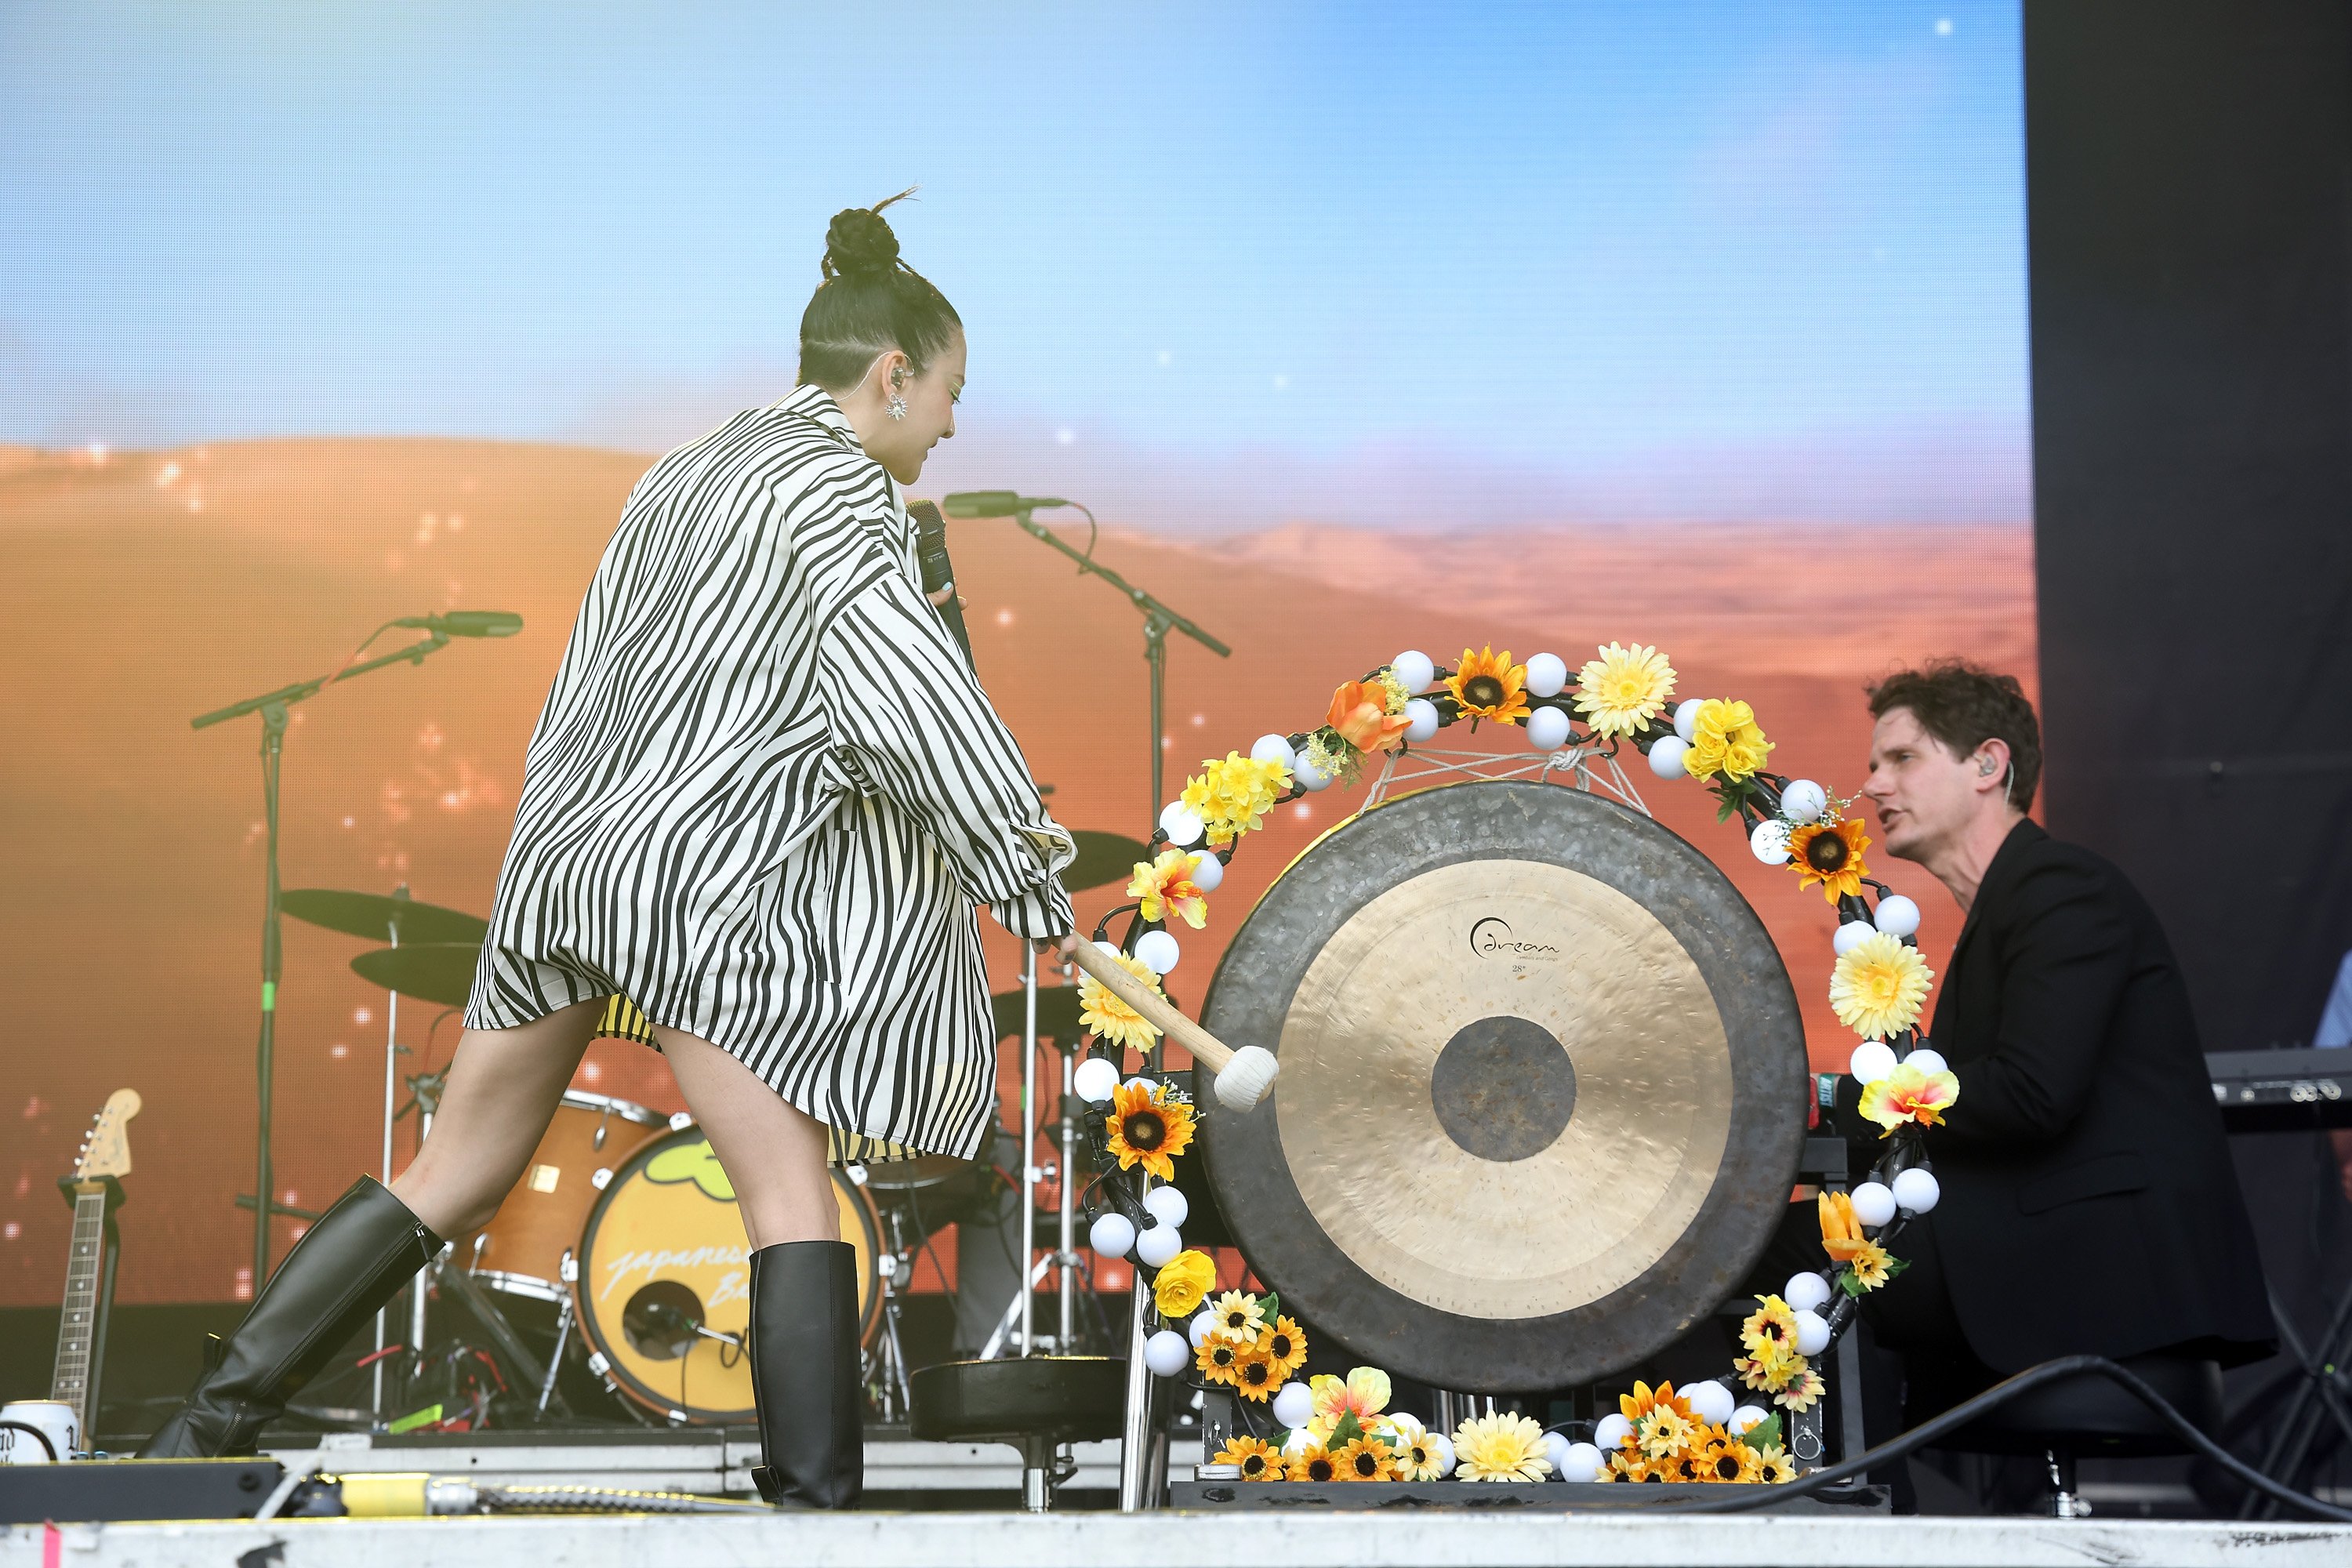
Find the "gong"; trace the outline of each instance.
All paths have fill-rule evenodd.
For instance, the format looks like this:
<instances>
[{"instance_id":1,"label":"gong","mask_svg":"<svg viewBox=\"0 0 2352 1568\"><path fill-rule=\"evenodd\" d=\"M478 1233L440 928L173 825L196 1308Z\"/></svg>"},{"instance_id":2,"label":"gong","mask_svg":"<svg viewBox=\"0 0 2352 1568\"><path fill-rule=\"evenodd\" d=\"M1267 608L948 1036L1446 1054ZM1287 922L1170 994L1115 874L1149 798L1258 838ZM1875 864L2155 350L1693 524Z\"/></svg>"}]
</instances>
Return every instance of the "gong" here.
<instances>
[{"instance_id":1,"label":"gong","mask_svg":"<svg viewBox=\"0 0 2352 1568\"><path fill-rule=\"evenodd\" d=\"M1247 1114L1200 1101L1208 1178L1240 1250L1286 1305L1366 1362L1446 1390L1495 1393L1568 1386L1613 1376L1676 1339L1738 1286L1784 1215L1801 1154L1808 1068L1798 1005L1779 952L1751 907L1700 850L1643 815L1559 784L1475 781L1406 795L1348 821L1314 844L1276 881L1229 944L1203 1005L1202 1022L1228 1044L1274 1051L1282 1069L1270 1098Z\"/></svg>"}]
</instances>

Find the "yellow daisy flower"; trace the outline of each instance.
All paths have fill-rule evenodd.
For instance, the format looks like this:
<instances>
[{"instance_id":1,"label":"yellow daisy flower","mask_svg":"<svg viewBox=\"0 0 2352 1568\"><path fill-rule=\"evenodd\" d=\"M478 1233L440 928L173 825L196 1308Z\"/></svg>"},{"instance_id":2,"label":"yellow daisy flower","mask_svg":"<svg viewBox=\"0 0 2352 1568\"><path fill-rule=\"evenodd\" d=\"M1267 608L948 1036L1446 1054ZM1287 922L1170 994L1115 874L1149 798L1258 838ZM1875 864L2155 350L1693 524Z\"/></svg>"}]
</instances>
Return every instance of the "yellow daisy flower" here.
<instances>
[{"instance_id":1,"label":"yellow daisy flower","mask_svg":"<svg viewBox=\"0 0 2352 1568\"><path fill-rule=\"evenodd\" d=\"M1685 770L1692 777L1704 779L1719 774L1734 783L1752 777L1763 765L1773 747L1757 724L1750 706L1744 701L1707 700L1698 711L1692 740L1685 758Z\"/></svg>"},{"instance_id":2,"label":"yellow daisy flower","mask_svg":"<svg viewBox=\"0 0 2352 1568\"><path fill-rule=\"evenodd\" d=\"M1154 1303L1162 1317L1172 1320L1187 1317L1197 1309L1214 1282L1214 1266L1205 1254L1189 1247L1181 1251L1159 1270L1152 1282Z\"/></svg>"},{"instance_id":3,"label":"yellow daisy flower","mask_svg":"<svg viewBox=\"0 0 2352 1568\"><path fill-rule=\"evenodd\" d=\"M1420 1420L1409 1414L1398 1413L1388 1416L1385 1430L1391 1439L1396 1478L1406 1481L1432 1481L1442 1478L1444 1464L1443 1454Z\"/></svg>"},{"instance_id":4,"label":"yellow daisy flower","mask_svg":"<svg viewBox=\"0 0 2352 1568\"><path fill-rule=\"evenodd\" d=\"M1187 850L1171 848L1160 853L1152 863L1134 863L1132 878L1126 889L1129 896L1139 899L1140 918L1148 921L1164 923L1179 918L1195 930L1203 927L1207 907L1205 894L1191 879L1202 857Z\"/></svg>"},{"instance_id":5,"label":"yellow daisy flower","mask_svg":"<svg viewBox=\"0 0 2352 1568\"><path fill-rule=\"evenodd\" d=\"M1798 1474L1794 1463L1780 1445L1769 1445L1758 1451L1758 1481L1767 1484L1784 1484L1794 1479Z\"/></svg>"},{"instance_id":6,"label":"yellow daisy flower","mask_svg":"<svg viewBox=\"0 0 2352 1568\"><path fill-rule=\"evenodd\" d=\"M1235 1465L1239 1470L1239 1479L1247 1482L1265 1482L1281 1479L1285 1467L1278 1450L1264 1440L1246 1436L1232 1437L1214 1456L1213 1463Z\"/></svg>"},{"instance_id":7,"label":"yellow daisy flower","mask_svg":"<svg viewBox=\"0 0 2352 1568\"><path fill-rule=\"evenodd\" d=\"M1648 1460L1636 1449L1621 1448L1609 1454L1606 1460L1609 1475L1613 1481L1633 1482L1663 1481L1664 1476L1654 1471Z\"/></svg>"},{"instance_id":8,"label":"yellow daisy flower","mask_svg":"<svg viewBox=\"0 0 2352 1568\"><path fill-rule=\"evenodd\" d=\"M1734 1359L1733 1368L1748 1389L1759 1392L1775 1392L1786 1386L1807 1364L1805 1358L1792 1352L1785 1355L1760 1354L1753 1357Z\"/></svg>"},{"instance_id":9,"label":"yellow daisy flower","mask_svg":"<svg viewBox=\"0 0 2352 1568\"><path fill-rule=\"evenodd\" d=\"M1542 1427L1531 1417L1508 1413L1465 1420L1455 1431L1453 1441L1457 1461L1456 1477L1464 1481L1539 1482L1552 1468L1545 1454Z\"/></svg>"},{"instance_id":10,"label":"yellow daisy flower","mask_svg":"<svg viewBox=\"0 0 2352 1568\"><path fill-rule=\"evenodd\" d=\"M1078 984L1081 1025L1102 1040L1116 1046L1147 1052L1160 1032L1097 980L1081 972ZM1113 955L1118 963L1151 989L1160 991L1159 975L1133 956L1123 952Z\"/></svg>"},{"instance_id":11,"label":"yellow daisy flower","mask_svg":"<svg viewBox=\"0 0 2352 1568\"><path fill-rule=\"evenodd\" d=\"M1823 1381L1818 1373L1807 1365L1791 1380L1787 1387L1775 1394L1774 1403L1792 1411L1801 1412L1811 1407L1822 1395L1824 1390Z\"/></svg>"},{"instance_id":12,"label":"yellow daisy flower","mask_svg":"<svg viewBox=\"0 0 2352 1568\"><path fill-rule=\"evenodd\" d=\"M1442 682L1454 699L1464 717L1480 717L1508 724L1518 724L1529 711L1524 687L1526 667L1513 664L1508 649L1496 655L1490 645L1477 654L1465 647L1454 673Z\"/></svg>"},{"instance_id":13,"label":"yellow daisy flower","mask_svg":"<svg viewBox=\"0 0 2352 1568\"><path fill-rule=\"evenodd\" d=\"M1105 1120L1108 1149L1124 1171L1141 1165L1164 1183L1173 1180L1172 1157L1187 1151L1194 1136L1193 1107L1164 1084L1121 1084L1113 1093L1113 1109Z\"/></svg>"},{"instance_id":14,"label":"yellow daisy flower","mask_svg":"<svg viewBox=\"0 0 2352 1568\"><path fill-rule=\"evenodd\" d=\"M1599 657L1586 663L1578 676L1576 705L1594 734L1634 735L1660 712L1675 689L1676 674L1662 653L1654 647L1637 646L1630 649L1613 642L1598 649Z\"/></svg>"},{"instance_id":15,"label":"yellow daisy flower","mask_svg":"<svg viewBox=\"0 0 2352 1568\"><path fill-rule=\"evenodd\" d=\"M1874 932L1858 942L1838 959L1830 984L1829 1001L1841 1022L1866 1039L1882 1040L1899 1034L1916 1025L1934 975L1915 949L1885 932Z\"/></svg>"},{"instance_id":16,"label":"yellow daisy flower","mask_svg":"<svg viewBox=\"0 0 2352 1568\"><path fill-rule=\"evenodd\" d=\"M1260 826L1264 816L1290 787L1290 771L1279 762L1259 762L1231 751L1225 759L1203 761L1202 776L1188 780L1180 798L1203 822L1209 846L1222 846Z\"/></svg>"},{"instance_id":17,"label":"yellow daisy flower","mask_svg":"<svg viewBox=\"0 0 2352 1568\"><path fill-rule=\"evenodd\" d=\"M1759 1310L1744 1321L1740 1331L1741 1342L1753 1357L1771 1359L1793 1352L1798 1331L1793 1310L1778 1295L1759 1296Z\"/></svg>"},{"instance_id":18,"label":"yellow daisy flower","mask_svg":"<svg viewBox=\"0 0 2352 1568\"><path fill-rule=\"evenodd\" d=\"M1263 1307L1255 1295L1236 1290L1226 1292L1217 1298L1212 1308L1214 1317L1213 1334L1244 1344L1256 1341L1265 1322Z\"/></svg>"},{"instance_id":19,"label":"yellow daisy flower","mask_svg":"<svg viewBox=\"0 0 2352 1568\"><path fill-rule=\"evenodd\" d=\"M1638 1428L1638 1440L1643 1454L1654 1461L1679 1456L1689 1447L1700 1425L1671 1406L1657 1406Z\"/></svg>"},{"instance_id":20,"label":"yellow daisy flower","mask_svg":"<svg viewBox=\"0 0 2352 1568\"><path fill-rule=\"evenodd\" d=\"M1695 1415L1686 1400L1675 1394L1671 1382L1662 1383L1654 1391L1643 1382L1636 1381L1633 1394L1620 1395L1620 1411L1626 1420L1638 1427L1652 1413L1660 1408L1670 1408L1687 1419Z\"/></svg>"}]
</instances>

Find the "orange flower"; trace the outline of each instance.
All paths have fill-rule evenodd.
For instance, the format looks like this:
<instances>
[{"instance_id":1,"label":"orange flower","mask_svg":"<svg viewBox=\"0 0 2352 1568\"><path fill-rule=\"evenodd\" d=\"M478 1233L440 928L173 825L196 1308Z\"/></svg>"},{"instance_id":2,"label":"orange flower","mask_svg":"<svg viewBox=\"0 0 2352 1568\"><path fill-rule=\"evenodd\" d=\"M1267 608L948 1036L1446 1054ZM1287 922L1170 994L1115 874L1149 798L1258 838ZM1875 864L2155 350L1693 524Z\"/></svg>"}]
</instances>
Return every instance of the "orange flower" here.
<instances>
[{"instance_id":1,"label":"orange flower","mask_svg":"<svg viewBox=\"0 0 2352 1568\"><path fill-rule=\"evenodd\" d=\"M1827 900L1834 904L1841 896L1860 894L1866 869L1862 852L1871 842L1859 817L1831 824L1816 823L1792 829L1789 836L1790 866L1800 874L1801 889L1819 882Z\"/></svg>"},{"instance_id":2,"label":"orange flower","mask_svg":"<svg viewBox=\"0 0 2352 1568\"><path fill-rule=\"evenodd\" d=\"M1690 1418L1693 1413L1686 1400L1675 1394L1671 1382L1662 1383L1654 1392L1646 1384L1637 1381L1633 1394L1620 1395L1620 1409L1625 1419L1638 1426L1658 1410L1671 1410L1682 1417Z\"/></svg>"},{"instance_id":3,"label":"orange flower","mask_svg":"<svg viewBox=\"0 0 2352 1568\"><path fill-rule=\"evenodd\" d=\"M1134 863L1134 874L1126 890L1129 896L1140 899L1140 917L1147 921L1163 922L1178 917L1196 930L1203 926L1207 906L1203 891L1191 879L1202 856L1173 847L1160 854L1152 863Z\"/></svg>"},{"instance_id":4,"label":"orange flower","mask_svg":"<svg viewBox=\"0 0 2352 1568\"><path fill-rule=\"evenodd\" d=\"M1948 1070L1928 1074L1906 1063L1898 1063L1890 1074L1864 1088L1858 1109L1864 1117L1883 1126L1885 1137L1908 1121L1923 1125L1943 1125L1942 1111L1956 1102L1959 1089L1956 1075Z\"/></svg>"},{"instance_id":5,"label":"orange flower","mask_svg":"<svg viewBox=\"0 0 2352 1568\"><path fill-rule=\"evenodd\" d=\"M1186 1151L1193 1138L1192 1107L1160 1085L1123 1084L1115 1090L1113 1110L1106 1119L1107 1146L1123 1170L1141 1166L1164 1182L1173 1181L1172 1157Z\"/></svg>"},{"instance_id":6,"label":"orange flower","mask_svg":"<svg viewBox=\"0 0 2352 1568\"><path fill-rule=\"evenodd\" d=\"M1529 711L1524 687L1526 666L1513 664L1508 649L1496 655L1490 645L1477 654L1465 647L1455 672L1445 679L1444 685L1451 692L1465 717L1481 717L1509 724L1517 724Z\"/></svg>"},{"instance_id":7,"label":"orange flower","mask_svg":"<svg viewBox=\"0 0 2352 1568\"><path fill-rule=\"evenodd\" d=\"M1346 681L1336 689L1325 722L1360 752L1376 752L1392 749L1400 744L1410 721L1403 713L1388 711L1388 687L1377 681Z\"/></svg>"},{"instance_id":8,"label":"orange flower","mask_svg":"<svg viewBox=\"0 0 2352 1568\"><path fill-rule=\"evenodd\" d=\"M1817 1212L1823 1247L1828 1256L1838 1262L1850 1262L1864 1249L1874 1245L1864 1237L1862 1226L1855 1214L1850 1195L1844 1193L1823 1190L1818 1194Z\"/></svg>"}]
</instances>

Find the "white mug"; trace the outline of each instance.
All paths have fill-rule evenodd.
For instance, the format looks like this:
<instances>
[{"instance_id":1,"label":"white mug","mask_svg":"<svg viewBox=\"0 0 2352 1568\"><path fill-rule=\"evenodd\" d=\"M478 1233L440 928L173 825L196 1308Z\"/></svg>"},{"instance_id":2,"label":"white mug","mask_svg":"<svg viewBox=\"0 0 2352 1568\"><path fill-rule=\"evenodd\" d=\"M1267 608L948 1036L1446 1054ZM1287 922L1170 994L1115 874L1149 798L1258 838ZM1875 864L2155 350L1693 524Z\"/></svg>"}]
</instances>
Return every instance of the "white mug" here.
<instances>
[{"instance_id":1,"label":"white mug","mask_svg":"<svg viewBox=\"0 0 2352 1568\"><path fill-rule=\"evenodd\" d=\"M60 1462L85 1447L74 1406L65 1402L43 1399L14 1401L0 1406L0 1422L16 1422L37 1428L46 1438ZM50 1462L50 1454L31 1433L0 1426L0 1464L41 1464Z\"/></svg>"}]
</instances>

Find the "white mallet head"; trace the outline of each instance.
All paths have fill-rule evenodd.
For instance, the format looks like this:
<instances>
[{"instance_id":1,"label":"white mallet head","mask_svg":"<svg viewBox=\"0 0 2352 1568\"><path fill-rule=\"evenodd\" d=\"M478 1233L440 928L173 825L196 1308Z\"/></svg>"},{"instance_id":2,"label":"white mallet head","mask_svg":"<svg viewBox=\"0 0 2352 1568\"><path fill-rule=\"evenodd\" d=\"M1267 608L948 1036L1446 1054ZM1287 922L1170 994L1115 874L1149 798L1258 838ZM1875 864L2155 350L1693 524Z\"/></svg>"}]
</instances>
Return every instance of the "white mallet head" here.
<instances>
[{"instance_id":1,"label":"white mallet head","mask_svg":"<svg viewBox=\"0 0 2352 1568\"><path fill-rule=\"evenodd\" d=\"M1270 1052L1257 1046L1246 1046L1235 1052L1232 1060L1215 1077L1213 1087L1218 1101L1231 1110L1246 1111L1255 1107L1270 1089L1279 1071L1278 1059Z\"/></svg>"}]
</instances>

